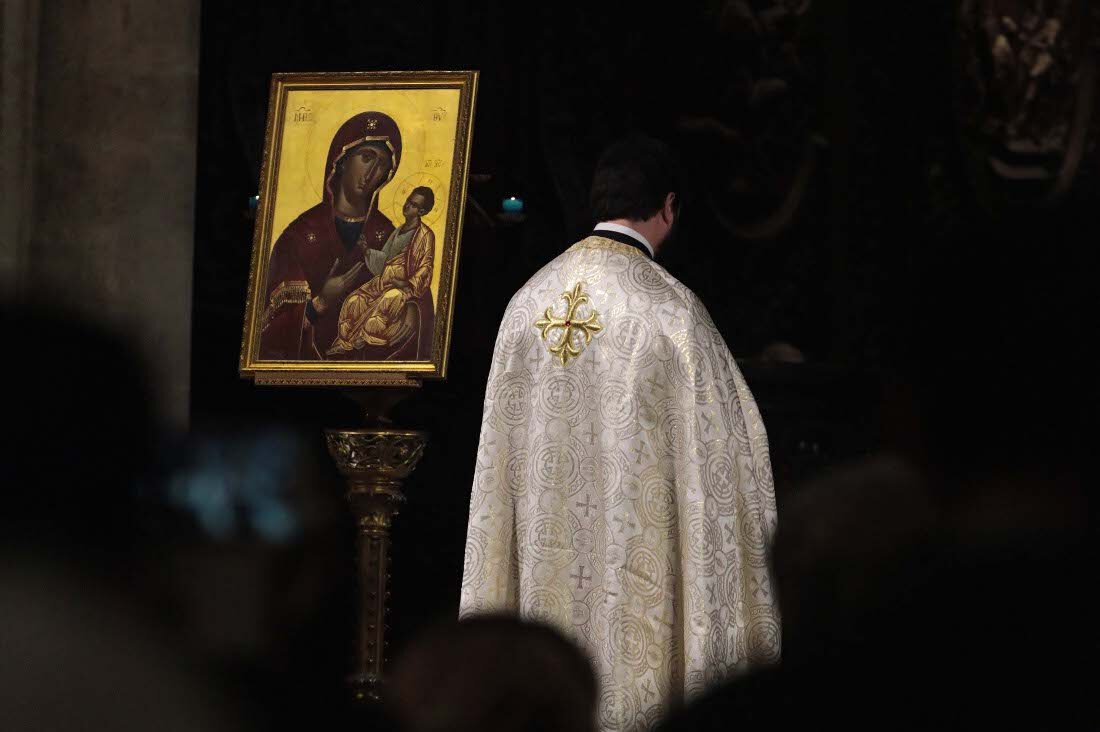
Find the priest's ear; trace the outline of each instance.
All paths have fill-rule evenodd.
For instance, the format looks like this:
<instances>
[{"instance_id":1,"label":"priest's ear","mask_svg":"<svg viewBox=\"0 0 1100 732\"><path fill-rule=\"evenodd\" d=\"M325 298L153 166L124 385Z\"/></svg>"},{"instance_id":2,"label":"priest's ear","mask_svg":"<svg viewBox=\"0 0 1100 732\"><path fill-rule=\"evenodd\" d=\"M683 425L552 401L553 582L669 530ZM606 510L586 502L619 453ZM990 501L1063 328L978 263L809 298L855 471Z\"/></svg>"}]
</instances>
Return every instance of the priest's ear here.
<instances>
[{"instance_id":1,"label":"priest's ear","mask_svg":"<svg viewBox=\"0 0 1100 732\"><path fill-rule=\"evenodd\" d=\"M679 219L680 207L680 203L679 198L675 192L669 192L666 196L662 207L661 214L665 224L671 227L675 220Z\"/></svg>"}]
</instances>

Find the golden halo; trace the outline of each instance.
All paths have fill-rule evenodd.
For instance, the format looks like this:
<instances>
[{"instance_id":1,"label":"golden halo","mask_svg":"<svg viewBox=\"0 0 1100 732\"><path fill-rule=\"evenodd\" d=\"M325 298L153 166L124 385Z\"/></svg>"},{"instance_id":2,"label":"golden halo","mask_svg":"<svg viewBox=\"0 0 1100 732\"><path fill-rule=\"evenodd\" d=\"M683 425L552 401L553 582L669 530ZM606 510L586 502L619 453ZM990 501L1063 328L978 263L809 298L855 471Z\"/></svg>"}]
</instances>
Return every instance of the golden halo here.
<instances>
[{"instance_id":1,"label":"golden halo","mask_svg":"<svg viewBox=\"0 0 1100 732\"><path fill-rule=\"evenodd\" d=\"M396 226L400 226L405 220L403 209L405 202L413 189L420 186L426 186L432 189L435 199L435 204L430 212L422 218L423 222L434 229L445 206L447 191L444 184L436 177L428 173L418 172L404 179L395 185L390 186L389 195L390 199L386 210L391 214L392 220Z\"/></svg>"}]
</instances>

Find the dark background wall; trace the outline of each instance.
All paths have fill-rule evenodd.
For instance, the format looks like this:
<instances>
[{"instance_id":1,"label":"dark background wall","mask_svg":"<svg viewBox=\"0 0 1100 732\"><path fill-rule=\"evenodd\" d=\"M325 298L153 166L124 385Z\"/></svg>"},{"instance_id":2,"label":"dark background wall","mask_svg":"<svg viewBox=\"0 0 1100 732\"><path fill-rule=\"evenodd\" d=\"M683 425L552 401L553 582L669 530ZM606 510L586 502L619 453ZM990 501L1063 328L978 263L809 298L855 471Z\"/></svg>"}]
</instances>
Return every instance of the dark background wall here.
<instances>
[{"instance_id":1,"label":"dark background wall","mask_svg":"<svg viewBox=\"0 0 1100 732\"><path fill-rule=\"evenodd\" d=\"M279 498L303 510L295 531L274 542L247 528L250 509L241 498L239 520L203 550L238 604L236 616L217 600L205 600L226 642L218 645L237 681L286 691L266 713L308 717L317 703L339 704L339 675L347 668L353 619L352 532L340 502L340 484L323 451L320 428L355 424L355 406L337 391L260 388L239 379L236 371L253 226L248 200L257 191L270 73L281 71L479 69L481 77L472 156L470 196L489 216L470 210L463 235L450 373L446 382L427 384L400 412L402 423L433 433L426 456L407 486L408 504L396 523L393 601L395 645L425 623L456 612L469 490L493 338L507 299L536 269L587 230L586 187L600 147L623 132L637 128L669 140L682 156L691 183L680 242L662 258L668 269L701 296L743 367L765 411L780 496L828 467L886 447L907 447L915 425L897 393L920 392L924 373L956 367L969 375L1004 327L1074 287L1062 275L1083 271L1077 253L1095 239L1096 152L1089 142L1073 185L1054 206L1035 207L1036 191L1009 185L1004 200L969 163L980 146L961 112L968 59L956 3L932 2L913 8L879 2L716 1L647 7L638 3L538 4L531 8L474 0L390 4L286 2L278 10L254 0L204 4L202 18L191 401L195 439L254 440L253 458L230 451L225 462L257 467L278 449L270 430L291 436L313 466L307 487ZM1011 331L1026 355L1073 359L1076 347L1033 324ZM495 219L501 197L511 193L525 197L528 218L518 225ZM271 567L249 590L225 568L235 561ZM792 344L805 356L801 363L778 363L765 350L777 341ZM1013 371L1001 386L1004 404L1018 398L1022 371ZM179 461L193 475L205 459L198 448ZM246 603L259 595L266 599L253 613ZM246 628L255 638L240 646Z\"/></svg>"}]
</instances>

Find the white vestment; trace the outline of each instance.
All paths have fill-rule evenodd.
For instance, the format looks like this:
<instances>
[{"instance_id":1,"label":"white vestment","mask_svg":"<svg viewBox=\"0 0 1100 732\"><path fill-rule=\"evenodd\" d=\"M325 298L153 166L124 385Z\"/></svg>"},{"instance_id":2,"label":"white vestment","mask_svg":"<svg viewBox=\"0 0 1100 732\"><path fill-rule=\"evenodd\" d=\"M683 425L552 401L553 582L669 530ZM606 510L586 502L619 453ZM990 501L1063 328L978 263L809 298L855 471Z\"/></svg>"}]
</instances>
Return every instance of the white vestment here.
<instances>
[{"instance_id":1,"label":"white vestment","mask_svg":"<svg viewBox=\"0 0 1100 732\"><path fill-rule=\"evenodd\" d=\"M461 616L504 610L553 624L582 646L595 665L600 682L599 727L605 731L651 728L671 705L748 666L779 659L780 624L766 557L777 519L767 438L756 403L723 340L698 297L637 249L601 236L589 236L543 267L511 300L500 327L489 377L472 495L461 597Z\"/></svg>"}]
</instances>

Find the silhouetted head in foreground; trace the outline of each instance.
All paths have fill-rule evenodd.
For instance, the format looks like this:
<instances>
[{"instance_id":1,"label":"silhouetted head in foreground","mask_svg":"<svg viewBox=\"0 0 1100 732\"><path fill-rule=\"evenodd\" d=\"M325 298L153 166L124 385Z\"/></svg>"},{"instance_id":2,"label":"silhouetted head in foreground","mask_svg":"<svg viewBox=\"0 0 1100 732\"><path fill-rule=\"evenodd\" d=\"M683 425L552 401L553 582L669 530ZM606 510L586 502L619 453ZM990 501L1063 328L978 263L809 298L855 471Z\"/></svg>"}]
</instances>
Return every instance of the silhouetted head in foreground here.
<instances>
[{"instance_id":1,"label":"silhouetted head in foreground","mask_svg":"<svg viewBox=\"0 0 1100 732\"><path fill-rule=\"evenodd\" d=\"M151 467L158 437L149 373L134 344L115 331L81 313L46 301L29 302L0 300L0 320L9 343L20 344L11 365L16 380L9 391L16 404L15 428L4 442L4 462L17 478L6 487L0 544L40 556L45 553L101 564L100 555L126 558L133 550L138 516L137 485Z\"/></svg>"},{"instance_id":2,"label":"silhouetted head in foreground","mask_svg":"<svg viewBox=\"0 0 1100 732\"><path fill-rule=\"evenodd\" d=\"M845 467L809 483L780 503L781 519L772 556L784 625L784 665L826 664L836 669L851 664L877 664L920 649L929 618L925 618L930 582L937 568L935 515L929 492L915 471L902 460L884 457Z\"/></svg>"},{"instance_id":3,"label":"silhouetted head in foreground","mask_svg":"<svg viewBox=\"0 0 1100 732\"><path fill-rule=\"evenodd\" d=\"M552 628L502 615L488 615L433 627L411 643L397 660L388 679L387 696L390 714L406 732L535 730L545 732L593 730L597 700L597 682L590 662L578 648Z\"/></svg>"}]
</instances>

